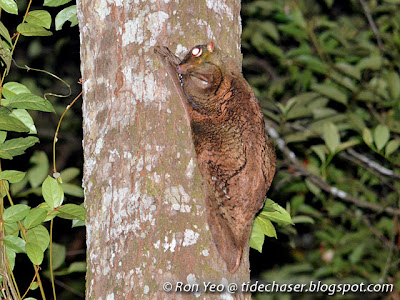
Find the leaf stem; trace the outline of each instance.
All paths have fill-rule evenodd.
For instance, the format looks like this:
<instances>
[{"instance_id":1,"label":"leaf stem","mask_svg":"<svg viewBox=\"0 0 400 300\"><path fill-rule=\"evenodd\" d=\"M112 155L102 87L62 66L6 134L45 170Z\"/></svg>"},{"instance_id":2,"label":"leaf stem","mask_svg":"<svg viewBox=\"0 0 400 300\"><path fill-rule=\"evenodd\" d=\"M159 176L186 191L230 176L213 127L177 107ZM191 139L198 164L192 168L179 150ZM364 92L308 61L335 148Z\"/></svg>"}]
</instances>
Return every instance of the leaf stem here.
<instances>
[{"instance_id":1,"label":"leaf stem","mask_svg":"<svg viewBox=\"0 0 400 300\"><path fill-rule=\"evenodd\" d=\"M72 101L66 108L62 115L61 116L57 126L53 141L53 172L56 173L57 173L56 162L56 155L55 153L56 145L58 138L58 134L61 123L64 117L67 112L80 96L82 95L83 91L81 91Z\"/></svg>"},{"instance_id":2,"label":"leaf stem","mask_svg":"<svg viewBox=\"0 0 400 300\"><path fill-rule=\"evenodd\" d=\"M25 298L25 297L29 291L31 287L34 282L36 277L37 277L39 270L39 266L36 266L35 271L35 275L32 280L29 286L26 291L22 297L22 299Z\"/></svg>"},{"instance_id":3,"label":"leaf stem","mask_svg":"<svg viewBox=\"0 0 400 300\"><path fill-rule=\"evenodd\" d=\"M56 296L55 287L53 270L52 253L53 234L53 223L54 219L51 219L50 224L50 244L49 253L50 273L50 277L52 285L53 295L54 300L56 300Z\"/></svg>"}]
</instances>

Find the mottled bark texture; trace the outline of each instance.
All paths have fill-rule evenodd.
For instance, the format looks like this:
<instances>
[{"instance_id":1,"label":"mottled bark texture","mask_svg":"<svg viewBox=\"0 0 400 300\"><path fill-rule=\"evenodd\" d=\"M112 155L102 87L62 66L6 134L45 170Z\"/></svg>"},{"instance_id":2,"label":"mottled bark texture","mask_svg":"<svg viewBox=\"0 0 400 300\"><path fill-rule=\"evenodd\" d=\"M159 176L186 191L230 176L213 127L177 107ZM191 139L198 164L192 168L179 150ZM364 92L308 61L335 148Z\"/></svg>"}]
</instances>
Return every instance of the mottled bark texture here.
<instances>
[{"instance_id":1,"label":"mottled bark texture","mask_svg":"<svg viewBox=\"0 0 400 300\"><path fill-rule=\"evenodd\" d=\"M174 299L199 297L208 299L217 298L230 299L229 294L164 293L162 285L166 282L172 282L174 290L176 282L199 283L202 288L203 282L223 283L242 282L249 279L248 252L246 248L243 263L236 274L231 275L217 251L208 230L201 176L198 170L193 146L183 108L163 66L153 52L153 47L158 44L167 46L181 56L194 45L214 41L216 45L232 55L240 65L240 0L198 1L155 1L87 0L77 2L81 39L81 65L84 93L83 113L84 123L84 174L85 204L87 211L87 299ZM240 295L241 299L250 295Z\"/></svg>"}]
</instances>

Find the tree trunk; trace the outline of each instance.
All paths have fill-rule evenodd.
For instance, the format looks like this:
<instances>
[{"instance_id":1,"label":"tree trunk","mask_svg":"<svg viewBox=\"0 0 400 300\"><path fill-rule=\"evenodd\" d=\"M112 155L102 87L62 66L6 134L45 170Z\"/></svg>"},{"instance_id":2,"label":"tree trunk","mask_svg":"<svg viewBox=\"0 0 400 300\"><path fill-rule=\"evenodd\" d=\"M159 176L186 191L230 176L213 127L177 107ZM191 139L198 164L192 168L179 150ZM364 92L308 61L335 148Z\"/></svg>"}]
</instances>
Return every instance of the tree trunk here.
<instances>
[{"instance_id":1,"label":"tree trunk","mask_svg":"<svg viewBox=\"0 0 400 300\"><path fill-rule=\"evenodd\" d=\"M89 0L77 2L81 39L81 56L84 97L83 109L84 129L84 174L85 204L87 211L87 299L160 299L193 297L193 293L179 293L179 282L199 285L199 293L205 292L203 283L240 283L249 280L248 251L244 251L243 263L235 275L231 275L217 252L207 225L201 175L197 168L194 149L182 106L164 68L152 51L156 44L167 46L181 56L193 46L213 41L220 48L229 53L241 64L240 45L240 0L194 1L134 1ZM167 282L172 283L172 292L166 293L162 287ZM208 299L221 297L220 293L202 294ZM249 295L236 294L237 298L249 298Z\"/></svg>"}]
</instances>

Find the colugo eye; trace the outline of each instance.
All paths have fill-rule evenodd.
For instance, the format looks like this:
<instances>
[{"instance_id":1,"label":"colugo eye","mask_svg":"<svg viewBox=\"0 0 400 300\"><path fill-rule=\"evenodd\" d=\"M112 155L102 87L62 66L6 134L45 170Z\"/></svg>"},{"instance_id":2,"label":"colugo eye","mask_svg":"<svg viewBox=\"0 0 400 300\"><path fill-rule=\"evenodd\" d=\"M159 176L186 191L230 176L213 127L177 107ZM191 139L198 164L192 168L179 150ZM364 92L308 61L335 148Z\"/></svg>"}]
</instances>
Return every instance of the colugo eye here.
<instances>
[{"instance_id":1,"label":"colugo eye","mask_svg":"<svg viewBox=\"0 0 400 300\"><path fill-rule=\"evenodd\" d=\"M202 52L202 50L203 49L199 48L195 47L197 48L193 48L191 52L192 56L197 57L201 56Z\"/></svg>"}]
</instances>

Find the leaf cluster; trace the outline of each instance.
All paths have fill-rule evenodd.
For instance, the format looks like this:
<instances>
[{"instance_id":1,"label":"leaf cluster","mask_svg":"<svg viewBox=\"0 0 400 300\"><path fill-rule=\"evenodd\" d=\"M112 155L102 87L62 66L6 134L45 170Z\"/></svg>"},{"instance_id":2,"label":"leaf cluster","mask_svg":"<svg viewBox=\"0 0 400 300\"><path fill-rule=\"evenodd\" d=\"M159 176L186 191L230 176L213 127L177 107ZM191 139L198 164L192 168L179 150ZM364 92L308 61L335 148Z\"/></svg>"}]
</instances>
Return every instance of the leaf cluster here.
<instances>
[{"instance_id":1,"label":"leaf cluster","mask_svg":"<svg viewBox=\"0 0 400 300\"><path fill-rule=\"evenodd\" d=\"M283 280L304 277L311 279L321 278L331 280L355 278L360 281L385 282L400 283L398 264L400 251L396 238L399 233L398 213L400 194L400 153L400 3L396 1L364 1L368 7L367 12L359 0L337 1L286 0L282 1L248 1L243 4L244 27L243 31L244 73L261 103L267 120L267 127L272 127L280 138L275 139L279 159L277 172L270 197L278 203L285 203L295 226L278 227L290 240L293 262L279 261L279 268L267 272L268 279ZM263 232L269 236L276 236L267 224ZM384 213L386 206L396 210L395 214ZM366 208L365 203L383 208L373 210ZM256 219L255 230L261 232L258 228L260 220ZM260 242L254 247L260 250Z\"/></svg>"}]
</instances>

